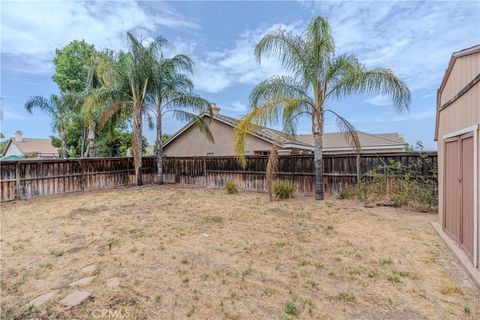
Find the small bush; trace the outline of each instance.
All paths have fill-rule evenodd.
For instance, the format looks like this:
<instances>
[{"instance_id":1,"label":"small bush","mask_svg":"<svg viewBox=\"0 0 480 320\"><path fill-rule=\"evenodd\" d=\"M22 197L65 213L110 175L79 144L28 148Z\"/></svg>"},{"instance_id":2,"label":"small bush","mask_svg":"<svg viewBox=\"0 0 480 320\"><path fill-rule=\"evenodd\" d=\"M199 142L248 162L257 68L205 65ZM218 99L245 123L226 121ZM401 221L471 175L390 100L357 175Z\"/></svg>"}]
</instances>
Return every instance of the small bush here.
<instances>
[{"instance_id":1,"label":"small bush","mask_svg":"<svg viewBox=\"0 0 480 320\"><path fill-rule=\"evenodd\" d=\"M393 196L391 200L394 207L399 207L404 206L408 204L408 195L404 193L400 193L398 194Z\"/></svg>"},{"instance_id":2,"label":"small bush","mask_svg":"<svg viewBox=\"0 0 480 320\"><path fill-rule=\"evenodd\" d=\"M298 309L294 303L290 301L287 301L284 306L284 312L289 315L293 316L297 316L299 314L299 310Z\"/></svg>"},{"instance_id":3,"label":"small bush","mask_svg":"<svg viewBox=\"0 0 480 320\"><path fill-rule=\"evenodd\" d=\"M273 183L273 192L276 198L280 200L285 199L293 198L295 194L295 185L293 182L285 181L279 181L281 182L277 182Z\"/></svg>"},{"instance_id":4,"label":"small bush","mask_svg":"<svg viewBox=\"0 0 480 320\"><path fill-rule=\"evenodd\" d=\"M337 300L347 302L355 302L356 299L355 298L354 294L347 292L341 292L337 294Z\"/></svg>"},{"instance_id":5,"label":"small bush","mask_svg":"<svg viewBox=\"0 0 480 320\"><path fill-rule=\"evenodd\" d=\"M343 189L339 192L338 197L338 199L345 200L343 199L347 199L349 198L349 194L348 190L344 189Z\"/></svg>"},{"instance_id":6,"label":"small bush","mask_svg":"<svg viewBox=\"0 0 480 320\"><path fill-rule=\"evenodd\" d=\"M389 265L393 264L393 259L389 257L385 258L381 258L379 261L379 264L383 266L385 265Z\"/></svg>"},{"instance_id":7,"label":"small bush","mask_svg":"<svg viewBox=\"0 0 480 320\"><path fill-rule=\"evenodd\" d=\"M227 181L225 185L225 189L228 194L234 194L238 193L238 189L236 183L232 181Z\"/></svg>"}]
</instances>

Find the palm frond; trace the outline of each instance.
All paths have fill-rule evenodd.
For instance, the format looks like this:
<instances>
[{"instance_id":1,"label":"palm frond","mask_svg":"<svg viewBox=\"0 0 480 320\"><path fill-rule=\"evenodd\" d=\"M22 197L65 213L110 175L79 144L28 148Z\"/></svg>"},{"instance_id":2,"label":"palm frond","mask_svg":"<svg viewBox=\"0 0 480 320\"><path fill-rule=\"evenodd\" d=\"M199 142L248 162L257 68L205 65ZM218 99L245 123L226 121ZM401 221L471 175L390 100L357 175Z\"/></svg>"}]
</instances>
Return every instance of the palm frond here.
<instances>
[{"instance_id":1,"label":"palm frond","mask_svg":"<svg viewBox=\"0 0 480 320\"><path fill-rule=\"evenodd\" d=\"M56 100L55 96L53 94L49 100L41 96L33 96L29 98L25 104L25 108L28 112L33 113L33 109L37 108L41 110L43 112L52 117L56 114L56 104L55 100Z\"/></svg>"},{"instance_id":2,"label":"palm frond","mask_svg":"<svg viewBox=\"0 0 480 320\"><path fill-rule=\"evenodd\" d=\"M361 145L356 128L346 119L334 111L330 109L327 109L326 112L329 112L333 114L336 118L336 124L340 131L346 134L347 140L352 148L359 152L361 151Z\"/></svg>"},{"instance_id":3,"label":"palm frond","mask_svg":"<svg viewBox=\"0 0 480 320\"><path fill-rule=\"evenodd\" d=\"M391 98L395 109L398 112L408 111L411 99L411 94L407 84L398 78L390 69L382 68L376 68L372 70L368 70L361 64L350 59L350 61L343 61L343 65L339 66L336 72L338 79L328 93L328 95L332 95L337 98L343 97L350 94L380 94Z\"/></svg>"},{"instance_id":4,"label":"palm frond","mask_svg":"<svg viewBox=\"0 0 480 320\"><path fill-rule=\"evenodd\" d=\"M257 44L255 48L254 54L257 61L260 65L263 56L265 55L270 56L275 55L279 57L282 64L286 69L292 72L297 76L303 75L304 69L305 71L307 61L304 49L306 45L305 41L300 37L292 34L281 28L277 28L264 36Z\"/></svg>"},{"instance_id":5,"label":"palm frond","mask_svg":"<svg viewBox=\"0 0 480 320\"><path fill-rule=\"evenodd\" d=\"M102 111L99 121L99 129L101 130L112 117L117 114L121 111L125 109L127 106L131 104L132 103L126 102L118 101L110 104L105 108Z\"/></svg>"},{"instance_id":6,"label":"palm frond","mask_svg":"<svg viewBox=\"0 0 480 320\"><path fill-rule=\"evenodd\" d=\"M174 110L173 113L173 117L180 121L185 122L193 122L194 125L197 125L201 132L207 137L208 141L212 142L213 143L214 142L214 138L210 130L209 125L202 116L186 111L180 110Z\"/></svg>"},{"instance_id":7,"label":"palm frond","mask_svg":"<svg viewBox=\"0 0 480 320\"><path fill-rule=\"evenodd\" d=\"M275 176L275 174L278 170L278 143L274 143L273 145L272 143L272 148L269 155L266 168L266 180L268 191L270 201L274 200L273 199L273 183Z\"/></svg>"},{"instance_id":8,"label":"palm frond","mask_svg":"<svg viewBox=\"0 0 480 320\"><path fill-rule=\"evenodd\" d=\"M281 98L298 98L303 99L307 102L312 105L313 101L309 97L306 90L306 87L294 79L290 77L286 76L274 76L257 85L252 91L250 95L250 104L252 108L266 101L270 101Z\"/></svg>"}]
</instances>

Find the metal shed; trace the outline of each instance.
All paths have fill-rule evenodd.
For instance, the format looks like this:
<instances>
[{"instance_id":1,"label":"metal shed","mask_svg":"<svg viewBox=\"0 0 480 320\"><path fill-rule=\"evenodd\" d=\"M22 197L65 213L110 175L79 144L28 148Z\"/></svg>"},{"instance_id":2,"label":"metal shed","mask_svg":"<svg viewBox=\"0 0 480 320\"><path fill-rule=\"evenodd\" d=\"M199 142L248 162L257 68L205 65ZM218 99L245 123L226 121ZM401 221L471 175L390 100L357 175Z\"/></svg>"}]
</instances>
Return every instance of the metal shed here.
<instances>
[{"instance_id":1,"label":"metal shed","mask_svg":"<svg viewBox=\"0 0 480 320\"><path fill-rule=\"evenodd\" d=\"M480 112L480 44L472 47L453 53L437 95L437 109L435 139L438 145L439 209L439 223L437 229L472 277L480 287L479 253L480 243L479 197L480 199L479 176L480 159L479 154L480 143L479 136Z\"/></svg>"}]
</instances>

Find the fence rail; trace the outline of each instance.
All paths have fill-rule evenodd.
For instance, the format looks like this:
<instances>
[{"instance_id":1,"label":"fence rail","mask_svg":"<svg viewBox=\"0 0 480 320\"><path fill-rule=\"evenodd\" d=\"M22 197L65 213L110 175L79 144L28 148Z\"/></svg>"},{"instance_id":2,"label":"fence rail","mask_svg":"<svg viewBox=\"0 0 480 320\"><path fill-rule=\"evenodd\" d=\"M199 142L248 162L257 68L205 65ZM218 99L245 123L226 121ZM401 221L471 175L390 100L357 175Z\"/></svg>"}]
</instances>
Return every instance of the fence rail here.
<instances>
[{"instance_id":1,"label":"fence rail","mask_svg":"<svg viewBox=\"0 0 480 320\"><path fill-rule=\"evenodd\" d=\"M0 161L0 202L18 199L26 199L48 195L133 185L135 181L134 176L133 158L118 158L58 159ZM163 168L166 183L189 184L212 187L223 187L226 181L234 181L239 187L253 191L266 191L265 173L268 156L249 156L245 167L241 167L236 157L165 157ZM345 154L324 156L324 188L326 193L335 193L342 189L353 185L366 173L393 160L406 165L419 162L421 175L428 177L432 175L432 170L427 161L418 161L428 159L432 164L437 162L436 152L418 154L420 153L406 153L370 154ZM277 176L278 180L290 180L296 184L298 193L314 194L314 165L313 156L308 155L280 156ZM155 158L151 156L142 158L144 184L156 181L157 172Z\"/></svg>"}]
</instances>

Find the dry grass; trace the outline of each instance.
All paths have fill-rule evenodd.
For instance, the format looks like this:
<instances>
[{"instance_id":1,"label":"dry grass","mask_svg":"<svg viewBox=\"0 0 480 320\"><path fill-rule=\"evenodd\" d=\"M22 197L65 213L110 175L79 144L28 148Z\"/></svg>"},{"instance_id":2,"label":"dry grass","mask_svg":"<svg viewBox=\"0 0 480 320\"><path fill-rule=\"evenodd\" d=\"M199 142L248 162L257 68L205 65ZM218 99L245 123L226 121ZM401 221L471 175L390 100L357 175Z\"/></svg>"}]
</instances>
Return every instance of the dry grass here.
<instances>
[{"instance_id":1,"label":"dry grass","mask_svg":"<svg viewBox=\"0 0 480 320\"><path fill-rule=\"evenodd\" d=\"M364 208L360 203L330 199L320 203L306 197L270 203L266 194L244 193L228 195L222 190L213 190L150 186L47 198L3 204L1 216L2 318L24 318L28 315L43 318L92 318L94 310L107 309L128 312L129 318L168 319L286 319L291 318L310 319L477 319L480 312L479 294L430 225L435 215L415 214L392 208ZM58 301L73 290L66 285L81 278L80 268L93 263L97 265L96 279L85 288L93 293L93 297L81 305L67 310L60 306ZM37 296L52 289L59 289L58 297L39 310L24 308L26 303ZM120 288L111 290L104 283L112 277L121 277Z\"/></svg>"}]
</instances>

